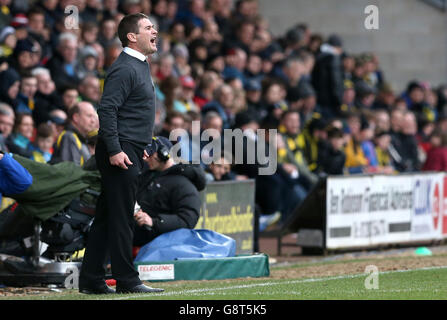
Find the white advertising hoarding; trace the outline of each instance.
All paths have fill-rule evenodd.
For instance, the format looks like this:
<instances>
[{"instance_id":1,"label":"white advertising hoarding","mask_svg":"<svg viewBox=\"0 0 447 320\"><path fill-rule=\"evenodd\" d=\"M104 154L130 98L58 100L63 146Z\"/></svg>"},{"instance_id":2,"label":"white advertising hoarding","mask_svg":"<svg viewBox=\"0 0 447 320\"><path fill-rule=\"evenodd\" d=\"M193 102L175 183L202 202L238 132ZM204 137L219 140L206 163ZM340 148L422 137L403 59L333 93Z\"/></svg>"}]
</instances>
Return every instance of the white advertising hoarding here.
<instances>
[{"instance_id":1,"label":"white advertising hoarding","mask_svg":"<svg viewBox=\"0 0 447 320\"><path fill-rule=\"evenodd\" d=\"M364 247L385 244L414 241L440 239L447 234L446 229L447 206L442 205L446 202L444 184L447 180L442 172L433 174L424 174L389 176L380 175L372 176L329 177L327 182L326 213L326 248L331 249L354 247Z\"/></svg>"}]
</instances>

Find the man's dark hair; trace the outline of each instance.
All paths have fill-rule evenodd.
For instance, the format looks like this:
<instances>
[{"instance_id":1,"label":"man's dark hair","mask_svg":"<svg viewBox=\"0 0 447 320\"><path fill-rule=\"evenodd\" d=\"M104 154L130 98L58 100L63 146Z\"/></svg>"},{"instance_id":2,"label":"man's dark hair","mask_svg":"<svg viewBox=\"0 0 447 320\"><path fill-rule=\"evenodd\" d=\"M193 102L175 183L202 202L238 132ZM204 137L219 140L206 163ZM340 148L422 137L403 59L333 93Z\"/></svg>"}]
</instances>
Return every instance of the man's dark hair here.
<instances>
[{"instance_id":1,"label":"man's dark hair","mask_svg":"<svg viewBox=\"0 0 447 320\"><path fill-rule=\"evenodd\" d=\"M23 79L33 78L36 78L36 76L35 76L29 71L23 71L25 72L21 73L21 77L22 79L21 79L23 82Z\"/></svg>"},{"instance_id":2,"label":"man's dark hair","mask_svg":"<svg viewBox=\"0 0 447 320\"><path fill-rule=\"evenodd\" d=\"M131 14L124 17L119 24L118 29L118 35L123 47L126 47L128 44L127 34L130 33L134 33L138 34L139 32L139 28L138 24L141 19L148 19L150 18L146 15L142 13L134 13L136 14Z\"/></svg>"},{"instance_id":3,"label":"man's dark hair","mask_svg":"<svg viewBox=\"0 0 447 320\"><path fill-rule=\"evenodd\" d=\"M80 108L78 104L76 104L71 108L69 109L67 115L67 119L70 121L74 120L73 119L74 114L79 114L80 112Z\"/></svg>"},{"instance_id":4,"label":"man's dark hair","mask_svg":"<svg viewBox=\"0 0 447 320\"><path fill-rule=\"evenodd\" d=\"M22 122L25 117L31 117L32 120L32 115L27 113L17 113L15 119L14 127L13 128L13 132L18 132L19 126L20 126Z\"/></svg>"},{"instance_id":5,"label":"man's dark hair","mask_svg":"<svg viewBox=\"0 0 447 320\"><path fill-rule=\"evenodd\" d=\"M67 91L71 90L75 90L78 91L78 90L77 86L73 85L66 85L62 87L60 91L62 95L63 94Z\"/></svg>"},{"instance_id":6,"label":"man's dark hair","mask_svg":"<svg viewBox=\"0 0 447 320\"><path fill-rule=\"evenodd\" d=\"M296 114L300 115L298 111L296 110L286 110L286 111L282 113L280 120L282 121L287 117L292 114Z\"/></svg>"},{"instance_id":7,"label":"man's dark hair","mask_svg":"<svg viewBox=\"0 0 447 320\"><path fill-rule=\"evenodd\" d=\"M185 117L183 113L174 110L167 113L166 120L165 118L166 123L171 124L172 119L177 118L183 118L181 119L185 120Z\"/></svg>"},{"instance_id":8,"label":"man's dark hair","mask_svg":"<svg viewBox=\"0 0 447 320\"><path fill-rule=\"evenodd\" d=\"M43 15L44 17L45 13L44 10L39 7L35 6L31 8L30 8L27 13L27 17L29 18L33 15L37 14L38 15Z\"/></svg>"},{"instance_id":9,"label":"man's dark hair","mask_svg":"<svg viewBox=\"0 0 447 320\"><path fill-rule=\"evenodd\" d=\"M46 123L42 123L38 126L37 131L37 138L48 138L53 136L53 130L52 126Z\"/></svg>"}]
</instances>

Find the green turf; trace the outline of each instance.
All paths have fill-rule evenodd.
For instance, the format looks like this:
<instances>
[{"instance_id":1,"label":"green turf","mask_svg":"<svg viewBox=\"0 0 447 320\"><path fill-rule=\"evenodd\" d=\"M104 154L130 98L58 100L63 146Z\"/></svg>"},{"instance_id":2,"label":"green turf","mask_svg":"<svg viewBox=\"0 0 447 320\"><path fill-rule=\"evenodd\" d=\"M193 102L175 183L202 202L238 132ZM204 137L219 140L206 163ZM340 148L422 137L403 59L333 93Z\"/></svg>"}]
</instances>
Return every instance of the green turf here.
<instances>
[{"instance_id":1,"label":"green turf","mask_svg":"<svg viewBox=\"0 0 447 320\"><path fill-rule=\"evenodd\" d=\"M57 294L29 296L25 297L14 297L14 299L68 299L72 300L91 299L107 299L130 300L142 299L211 300L217 299L222 300L230 299L235 300L267 300L272 299L276 300L301 299L353 299L447 299L447 268L424 269L401 272L386 272L379 275L379 289L365 289L366 274L360 274L348 276L330 277L310 279L285 279L281 280L265 278L259 279L254 279L215 281L203 281L151 283L150 286L159 286L165 288L165 292L160 294L140 295L133 294L123 295L92 296L79 294L75 291L67 291Z\"/></svg>"}]
</instances>

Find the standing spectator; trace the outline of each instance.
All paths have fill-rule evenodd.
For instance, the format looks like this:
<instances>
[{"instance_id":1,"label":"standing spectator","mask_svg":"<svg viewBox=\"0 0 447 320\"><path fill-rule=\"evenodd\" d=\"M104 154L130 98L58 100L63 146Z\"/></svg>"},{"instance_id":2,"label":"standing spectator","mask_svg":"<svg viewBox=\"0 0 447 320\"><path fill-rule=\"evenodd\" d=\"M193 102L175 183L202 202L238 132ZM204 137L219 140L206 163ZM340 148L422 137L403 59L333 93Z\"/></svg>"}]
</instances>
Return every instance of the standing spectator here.
<instances>
[{"instance_id":1,"label":"standing spectator","mask_svg":"<svg viewBox=\"0 0 447 320\"><path fill-rule=\"evenodd\" d=\"M28 31L30 38L31 38L38 42L41 48L42 54L41 52L42 57L47 58L51 55L50 36L45 27L45 11L36 6L31 8L27 13L28 21Z\"/></svg>"},{"instance_id":2,"label":"standing spectator","mask_svg":"<svg viewBox=\"0 0 447 320\"><path fill-rule=\"evenodd\" d=\"M300 125L299 113L295 111L287 111L282 115L280 124L282 129L281 131L285 144L286 156L278 160L282 162L284 168L292 177L296 175L296 184L307 193L316 183L318 180L318 176L311 171L305 156L303 148L305 144Z\"/></svg>"},{"instance_id":3,"label":"standing spectator","mask_svg":"<svg viewBox=\"0 0 447 320\"><path fill-rule=\"evenodd\" d=\"M373 106L375 99L376 95L375 89L366 83L364 82L358 82L355 86L356 95L355 105L357 109L362 111L367 110L371 110Z\"/></svg>"},{"instance_id":4,"label":"standing spectator","mask_svg":"<svg viewBox=\"0 0 447 320\"><path fill-rule=\"evenodd\" d=\"M96 50L91 46L84 46L80 51L78 55L78 60L75 69L76 75L78 79L82 80L88 75L97 75L98 58L98 54Z\"/></svg>"},{"instance_id":5,"label":"standing spectator","mask_svg":"<svg viewBox=\"0 0 447 320\"><path fill-rule=\"evenodd\" d=\"M202 28L204 25L204 21L207 16L205 5L205 0L192 0L187 3L188 7L182 10L178 10L176 20L180 21L186 25L191 24L198 27Z\"/></svg>"},{"instance_id":6,"label":"standing spectator","mask_svg":"<svg viewBox=\"0 0 447 320\"><path fill-rule=\"evenodd\" d=\"M37 91L35 97L36 102L35 107L33 111L33 117L37 127L41 123L45 122L49 120L49 113L53 110L58 107L62 104L62 100L58 93L57 93L55 84L51 77L49 70L45 68L40 67L32 70L32 74L37 80Z\"/></svg>"},{"instance_id":7,"label":"standing spectator","mask_svg":"<svg viewBox=\"0 0 447 320\"><path fill-rule=\"evenodd\" d=\"M411 81L408 85L406 90L401 96L405 101L409 110L416 110L420 109L424 101L424 90L421 84L417 81Z\"/></svg>"},{"instance_id":8,"label":"standing spectator","mask_svg":"<svg viewBox=\"0 0 447 320\"><path fill-rule=\"evenodd\" d=\"M321 46L320 54L317 56L315 66L312 75L312 83L317 92L317 99L318 103L327 114L334 116L339 114L339 108L342 104L343 88L343 76L341 62L342 46L342 42L339 36L335 35L331 35L326 43Z\"/></svg>"},{"instance_id":9,"label":"standing spectator","mask_svg":"<svg viewBox=\"0 0 447 320\"><path fill-rule=\"evenodd\" d=\"M37 91L37 78L29 74L25 74L22 78L20 91L18 95L18 104L15 110L18 113L23 113L32 114L36 106L35 95Z\"/></svg>"},{"instance_id":10,"label":"standing spectator","mask_svg":"<svg viewBox=\"0 0 447 320\"><path fill-rule=\"evenodd\" d=\"M255 33L255 24L249 20L244 20L239 23L239 24L235 29L235 36L236 36L231 46L234 47L238 47L245 51L245 52L248 56L251 52L251 45L254 39Z\"/></svg>"},{"instance_id":11,"label":"standing spectator","mask_svg":"<svg viewBox=\"0 0 447 320\"><path fill-rule=\"evenodd\" d=\"M291 56L285 61L283 66L278 72L278 76L282 78L287 84L287 89L295 88L300 86L301 82L301 78L305 71L303 61L297 56Z\"/></svg>"},{"instance_id":12,"label":"standing spectator","mask_svg":"<svg viewBox=\"0 0 447 320\"><path fill-rule=\"evenodd\" d=\"M177 111L174 111L167 113L165 120L163 124L163 128L159 134L159 135L169 139L170 134L173 130L178 129L184 129L185 127L185 118L183 113Z\"/></svg>"},{"instance_id":13,"label":"standing spectator","mask_svg":"<svg viewBox=\"0 0 447 320\"><path fill-rule=\"evenodd\" d=\"M361 116L357 113L353 113L348 116L347 120L347 124L349 129L350 135L344 150L346 157L345 167L349 173L354 174L367 172L368 164L368 160L365 155L361 146L362 140L362 130L361 132L362 125Z\"/></svg>"},{"instance_id":14,"label":"standing spectator","mask_svg":"<svg viewBox=\"0 0 447 320\"><path fill-rule=\"evenodd\" d=\"M58 3L58 1L54 0L44 0L40 2L36 5L43 9L45 16L45 22L51 29L55 26L58 16L57 12L56 11Z\"/></svg>"},{"instance_id":15,"label":"standing spectator","mask_svg":"<svg viewBox=\"0 0 447 320\"><path fill-rule=\"evenodd\" d=\"M211 182L216 181L226 181L235 180L235 174L231 170L231 166L233 162L231 154L228 154L224 152L218 160L213 162L206 167L206 177L207 181Z\"/></svg>"},{"instance_id":16,"label":"standing spectator","mask_svg":"<svg viewBox=\"0 0 447 320\"><path fill-rule=\"evenodd\" d=\"M28 73L32 68L36 66L37 63L33 57L33 56L38 50L38 48L31 38L26 38L17 41L13 54L10 58L10 65L14 68L21 74Z\"/></svg>"},{"instance_id":17,"label":"standing spectator","mask_svg":"<svg viewBox=\"0 0 447 320\"><path fill-rule=\"evenodd\" d=\"M302 119L302 123L303 127L307 123L313 118L317 115L321 118L321 112L320 107L317 103L316 98L316 94L315 90L311 86L311 85L307 83L302 83L304 84L299 87L300 97L302 101L302 106L300 111L300 115Z\"/></svg>"},{"instance_id":18,"label":"standing spectator","mask_svg":"<svg viewBox=\"0 0 447 320\"><path fill-rule=\"evenodd\" d=\"M308 48L312 54L316 57L319 54L321 46L323 43L323 36L319 34L315 33L311 35L309 42Z\"/></svg>"},{"instance_id":19,"label":"standing spectator","mask_svg":"<svg viewBox=\"0 0 447 320\"><path fill-rule=\"evenodd\" d=\"M26 39L28 36L28 20L25 14L21 13L16 13L18 14L15 14L10 24L11 26L15 28L16 32L17 39L20 40Z\"/></svg>"},{"instance_id":20,"label":"standing spectator","mask_svg":"<svg viewBox=\"0 0 447 320\"><path fill-rule=\"evenodd\" d=\"M95 22L87 22L82 25L81 37L81 41L84 46L91 45L97 42L99 30L98 24Z\"/></svg>"},{"instance_id":21,"label":"standing spectator","mask_svg":"<svg viewBox=\"0 0 447 320\"><path fill-rule=\"evenodd\" d=\"M209 103L202 107L202 116L205 116L207 112L211 111L215 111L219 114L223 121L223 129L229 129L233 122L235 115L233 111L234 97L234 91L231 86L227 85L228 84L223 84L216 90L215 95L215 99Z\"/></svg>"},{"instance_id":22,"label":"standing spectator","mask_svg":"<svg viewBox=\"0 0 447 320\"><path fill-rule=\"evenodd\" d=\"M159 70L156 76L158 81L159 82L160 82L164 80L168 77L174 75L174 65L175 61L173 55L169 53L164 53L160 55L159 66Z\"/></svg>"},{"instance_id":23,"label":"standing spectator","mask_svg":"<svg viewBox=\"0 0 447 320\"><path fill-rule=\"evenodd\" d=\"M315 113L307 122L304 127L301 134L301 138L297 141L299 146L302 151L308 167L310 171L314 172L318 172L318 153L320 148L323 143L327 139L326 128L327 125L325 120L321 116L319 113Z\"/></svg>"},{"instance_id":24,"label":"standing spectator","mask_svg":"<svg viewBox=\"0 0 447 320\"><path fill-rule=\"evenodd\" d=\"M416 135L418 131L416 118L414 113L408 110L403 116L401 125L401 129L399 133L393 135L392 140L392 145L396 150L399 156L399 159L395 159L396 161L396 169L400 172L414 172L420 170L420 165Z\"/></svg>"},{"instance_id":25,"label":"standing spectator","mask_svg":"<svg viewBox=\"0 0 447 320\"><path fill-rule=\"evenodd\" d=\"M247 63L244 74L245 82L244 84L246 84L251 80L258 81L262 81L264 77L263 73L262 72L262 60L260 56L255 54L250 54L247 59Z\"/></svg>"},{"instance_id":26,"label":"standing spectator","mask_svg":"<svg viewBox=\"0 0 447 320\"><path fill-rule=\"evenodd\" d=\"M373 142L375 128L374 123L370 123L367 119L362 119L361 128L361 146L363 153L368 161L368 171L378 171L378 163L376 154Z\"/></svg>"},{"instance_id":27,"label":"standing spectator","mask_svg":"<svg viewBox=\"0 0 447 320\"><path fill-rule=\"evenodd\" d=\"M256 118L260 123L267 115L267 110L262 107L265 106L261 103L262 89L261 84L255 80L251 80L246 83L245 87L247 107L248 112Z\"/></svg>"},{"instance_id":28,"label":"standing spectator","mask_svg":"<svg viewBox=\"0 0 447 320\"><path fill-rule=\"evenodd\" d=\"M402 129L403 119L405 112L401 110L396 108L397 109L392 110L390 114L390 123L391 135L397 135Z\"/></svg>"},{"instance_id":29,"label":"standing spectator","mask_svg":"<svg viewBox=\"0 0 447 320\"><path fill-rule=\"evenodd\" d=\"M336 127L329 127L327 130L327 142L324 142L318 150L318 167L320 171L329 175L342 175L344 172L344 168L346 157L344 151L344 140L343 131Z\"/></svg>"},{"instance_id":30,"label":"standing spectator","mask_svg":"<svg viewBox=\"0 0 447 320\"><path fill-rule=\"evenodd\" d=\"M87 0L86 3L85 9L82 13L81 17L84 22L95 22L101 19L102 15L101 11L102 1L100 0Z\"/></svg>"},{"instance_id":31,"label":"standing spectator","mask_svg":"<svg viewBox=\"0 0 447 320\"><path fill-rule=\"evenodd\" d=\"M185 25L178 21L171 24L169 31L171 47L175 47L177 45L186 45Z\"/></svg>"},{"instance_id":32,"label":"standing spectator","mask_svg":"<svg viewBox=\"0 0 447 320\"><path fill-rule=\"evenodd\" d=\"M78 90L80 94L80 98L82 101L86 101L90 103L94 106L95 109L97 109L101 98L100 83L99 79L94 75L88 75L81 81L78 87Z\"/></svg>"},{"instance_id":33,"label":"standing spectator","mask_svg":"<svg viewBox=\"0 0 447 320\"><path fill-rule=\"evenodd\" d=\"M7 26L1 30L0 37L0 57L6 57L4 58L10 57L13 53L17 43L17 38L15 34L15 29L9 26Z\"/></svg>"},{"instance_id":34,"label":"standing spectator","mask_svg":"<svg viewBox=\"0 0 447 320\"><path fill-rule=\"evenodd\" d=\"M116 23L114 19L106 19L101 22L101 25L100 32L98 37L98 41L103 47L106 51L113 43L117 43L117 36L116 38L117 31L117 27Z\"/></svg>"},{"instance_id":35,"label":"standing spectator","mask_svg":"<svg viewBox=\"0 0 447 320\"><path fill-rule=\"evenodd\" d=\"M19 113L16 118L13 131L8 137L6 141L6 144L10 152L18 154L24 157L30 158L31 154L28 149L29 145L30 145L33 138L34 130L34 122L32 116L29 114L23 114Z\"/></svg>"},{"instance_id":36,"label":"standing spectator","mask_svg":"<svg viewBox=\"0 0 447 320\"><path fill-rule=\"evenodd\" d=\"M379 89L378 95L373 107L375 109L384 109L390 111L392 108L395 102L396 98L393 90L390 84L384 83Z\"/></svg>"},{"instance_id":37,"label":"standing spectator","mask_svg":"<svg viewBox=\"0 0 447 320\"><path fill-rule=\"evenodd\" d=\"M206 71L200 79L193 101L201 108L206 104L212 101L214 97L214 91L221 85L221 81L219 77L215 71Z\"/></svg>"},{"instance_id":38,"label":"standing spectator","mask_svg":"<svg viewBox=\"0 0 447 320\"><path fill-rule=\"evenodd\" d=\"M173 56L175 61L174 66L174 70L177 76L187 76L191 74L191 68L188 63L189 56L189 52L187 47L183 44L176 44L173 48L172 53L173 51Z\"/></svg>"},{"instance_id":39,"label":"standing spectator","mask_svg":"<svg viewBox=\"0 0 447 320\"><path fill-rule=\"evenodd\" d=\"M385 132L389 132L391 128L390 119L390 117L389 112L383 109L378 109L374 111L375 123L376 130L380 130Z\"/></svg>"},{"instance_id":40,"label":"standing spectator","mask_svg":"<svg viewBox=\"0 0 447 320\"><path fill-rule=\"evenodd\" d=\"M284 40L283 50L286 57L287 56L296 55L305 44L305 35L304 31L299 28L293 27L287 31Z\"/></svg>"},{"instance_id":41,"label":"standing spectator","mask_svg":"<svg viewBox=\"0 0 447 320\"><path fill-rule=\"evenodd\" d=\"M157 22L158 28L159 33L164 33L168 31L169 27L169 26L172 21L169 21L168 16L167 18L168 10L168 1L166 0L154 0L156 1L152 1L152 7L153 5L152 12Z\"/></svg>"},{"instance_id":42,"label":"standing spectator","mask_svg":"<svg viewBox=\"0 0 447 320\"><path fill-rule=\"evenodd\" d=\"M447 133L441 133L441 142L439 146L434 147L429 150L427 154L427 158L422 169L422 170L427 171L439 171L443 172L447 171Z\"/></svg>"},{"instance_id":43,"label":"standing spectator","mask_svg":"<svg viewBox=\"0 0 447 320\"><path fill-rule=\"evenodd\" d=\"M76 105L77 102L81 101L79 94L79 92L76 86L67 86L63 88L62 87L61 93L62 91L62 104L59 108L65 112L67 113L72 107Z\"/></svg>"},{"instance_id":44,"label":"standing spectator","mask_svg":"<svg viewBox=\"0 0 447 320\"><path fill-rule=\"evenodd\" d=\"M377 127L374 138L375 150L378 163L378 172L390 174L394 172L394 168L393 159L390 153L391 137L388 131L385 131Z\"/></svg>"},{"instance_id":45,"label":"standing spectator","mask_svg":"<svg viewBox=\"0 0 447 320\"><path fill-rule=\"evenodd\" d=\"M97 55L97 64L96 73L100 81L100 87L101 93L103 92L106 73L105 72L105 57L104 48L97 42L94 43L90 46L96 51Z\"/></svg>"},{"instance_id":46,"label":"standing spectator","mask_svg":"<svg viewBox=\"0 0 447 320\"><path fill-rule=\"evenodd\" d=\"M20 90L20 76L13 68L9 68L4 71L0 72L0 101L9 105L14 108L16 108L18 104L18 100L17 97Z\"/></svg>"},{"instance_id":47,"label":"standing spectator","mask_svg":"<svg viewBox=\"0 0 447 320\"><path fill-rule=\"evenodd\" d=\"M247 54L241 48L232 48L227 51L225 55L225 67L222 73L225 80L232 78L238 78L244 83L245 81L244 72L246 65L247 58Z\"/></svg>"},{"instance_id":48,"label":"standing spectator","mask_svg":"<svg viewBox=\"0 0 447 320\"><path fill-rule=\"evenodd\" d=\"M87 146L86 140L90 132L96 129L96 112L93 106L88 102L80 102L68 111L68 123L57 139L54 154L52 161L54 164L63 161L71 161L82 167L88 160L91 156Z\"/></svg>"},{"instance_id":49,"label":"standing spectator","mask_svg":"<svg viewBox=\"0 0 447 320\"><path fill-rule=\"evenodd\" d=\"M75 69L76 61L77 57L78 43L77 38L74 34L66 32L61 34L58 39L58 44L57 49L53 57L48 62L47 66L51 73L52 78L54 81L58 90L60 90L64 87L69 85L73 85L75 86L79 83L79 79L76 74Z\"/></svg>"},{"instance_id":50,"label":"standing spectator","mask_svg":"<svg viewBox=\"0 0 447 320\"><path fill-rule=\"evenodd\" d=\"M342 58L343 76L344 80L352 80L353 76L353 72L355 67L355 60L353 56L345 52L343 52L341 58Z\"/></svg>"},{"instance_id":51,"label":"standing spectator","mask_svg":"<svg viewBox=\"0 0 447 320\"><path fill-rule=\"evenodd\" d=\"M184 112L184 107L179 100L181 92L181 87L180 80L176 77L171 75L167 77L162 81L160 85L160 89L161 93L159 98L164 104L167 112L175 111Z\"/></svg>"},{"instance_id":52,"label":"standing spectator","mask_svg":"<svg viewBox=\"0 0 447 320\"><path fill-rule=\"evenodd\" d=\"M289 108L285 100L285 96L283 94L284 86L281 82L275 81L265 81L263 87L262 101L264 106L263 108L267 110L268 116L279 121L283 113L287 111Z\"/></svg>"},{"instance_id":53,"label":"standing spectator","mask_svg":"<svg viewBox=\"0 0 447 320\"><path fill-rule=\"evenodd\" d=\"M346 116L351 113L356 111L357 113L358 109L355 104L356 96L356 92L354 87L354 83L350 80L345 78L344 83L344 89L343 93L342 104L340 108L340 115L342 116Z\"/></svg>"},{"instance_id":54,"label":"standing spectator","mask_svg":"<svg viewBox=\"0 0 447 320\"><path fill-rule=\"evenodd\" d=\"M63 110L59 109L54 109L56 110L51 111L49 115L50 120L47 122L52 128L54 141L56 141L59 136L65 128L65 126L67 119L67 115Z\"/></svg>"},{"instance_id":55,"label":"standing spectator","mask_svg":"<svg viewBox=\"0 0 447 320\"><path fill-rule=\"evenodd\" d=\"M184 111L182 112L192 111L196 112L200 111L198 107L193 100L194 97L195 85L194 79L190 76L182 76L181 78L180 76L181 91L179 99L180 103L184 106Z\"/></svg>"}]
</instances>

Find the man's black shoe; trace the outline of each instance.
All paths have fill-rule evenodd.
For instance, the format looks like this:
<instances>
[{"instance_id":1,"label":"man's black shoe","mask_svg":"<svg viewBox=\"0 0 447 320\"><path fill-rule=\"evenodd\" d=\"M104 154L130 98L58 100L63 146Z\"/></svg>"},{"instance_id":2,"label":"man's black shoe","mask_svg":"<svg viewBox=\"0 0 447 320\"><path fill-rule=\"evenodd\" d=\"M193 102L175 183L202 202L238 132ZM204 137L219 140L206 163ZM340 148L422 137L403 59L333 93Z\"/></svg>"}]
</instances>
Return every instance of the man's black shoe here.
<instances>
[{"instance_id":1,"label":"man's black shoe","mask_svg":"<svg viewBox=\"0 0 447 320\"><path fill-rule=\"evenodd\" d=\"M99 285L95 286L91 286L87 287L81 286L79 287L79 291L80 293L89 294L113 294L117 292L113 289L109 287L104 283L104 284Z\"/></svg>"},{"instance_id":2,"label":"man's black shoe","mask_svg":"<svg viewBox=\"0 0 447 320\"><path fill-rule=\"evenodd\" d=\"M165 290L160 288L155 288L149 287L143 284L141 284L134 287L127 288L125 287L118 287L117 285L116 293L157 293L162 292Z\"/></svg>"}]
</instances>

